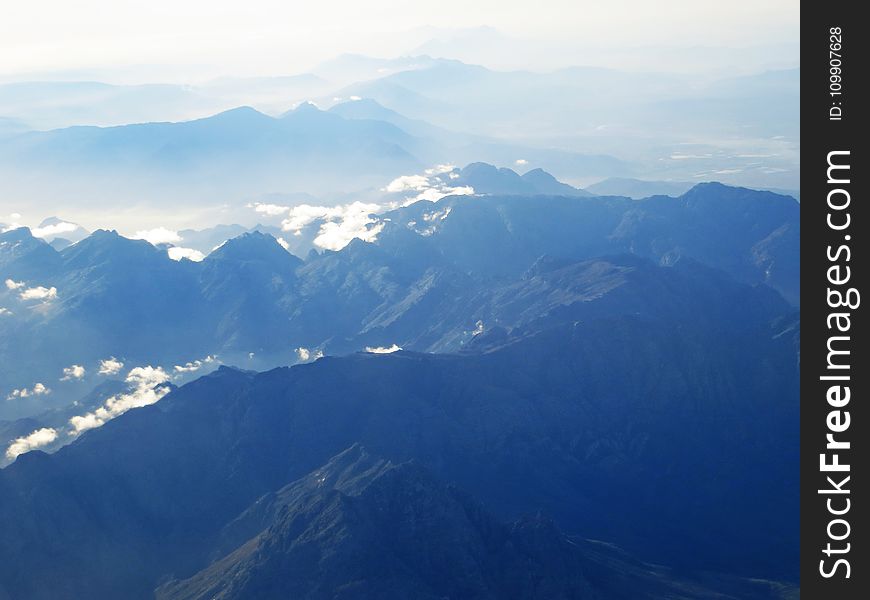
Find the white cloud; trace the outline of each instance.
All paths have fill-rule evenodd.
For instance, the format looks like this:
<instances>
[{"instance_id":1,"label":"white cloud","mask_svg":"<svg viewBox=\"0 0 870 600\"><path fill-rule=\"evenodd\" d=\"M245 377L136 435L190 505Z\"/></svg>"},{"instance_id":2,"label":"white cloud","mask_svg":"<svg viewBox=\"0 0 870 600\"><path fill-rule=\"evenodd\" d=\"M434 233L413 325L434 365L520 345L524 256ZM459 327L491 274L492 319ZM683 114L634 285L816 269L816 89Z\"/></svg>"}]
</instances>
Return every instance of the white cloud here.
<instances>
[{"instance_id":1,"label":"white cloud","mask_svg":"<svg viewBox=\"0 0 870 600\"><path fill-rule=\"evenodd\" d=\"M366 347L364 351L368 353L381 354L387 354L396 352L402 350L402 348L395 344L390 345L392 346L386 347Z\"/></svg>"},{"instance_id":2,"label":"white cloud","mask_svg":"<svg viewBox=\"0 0 870 600\"><path fill-rule=\"evenodd\" d=\"M408 198L405 204L406 206L422 200L435 202L449 195L474 195L474 189L470 186L461 186L455 187L441 186L439 187L434 187L424 190L415 196Z\"/></svg>"},{"instance_id":3,"label":"white cloud","mask_svg":"<svg viewBox=\"0 0 870 600\"><path fill-rule=\"evenodd\" d=\"M425 170L424 173L429 176L449 173L455 170L456 166L452 164L441 164L434 167Z\"/></svg>"},{"instance_id":4,"label":"white cloud","mask_svg":"<svg viewBox=\"0 0 870 600\"><path fill-rule=\"evenodd\" d=\"M99 361L100 362L98 373L102 375L113 375L118 373L125 364L113 357Z\"/></svg>"},{"instance_id":5,"label":"white cloud","mask_svg":"<svg viewBox=\"0 0 870 600\"><path fill-rule=\"evenodd\" d=\"M408 175L401 176L391 181L383 190L391 193L398 193L408 191L420 191L429 188L429 177L422 175Z\"/></svg>"},{"instance_id":6,"label":"white cloud","mask_svg":"<svg viewBox=\"0 0 870 600\"><path fill-rule=\"evenodd\" d=\"M83 366L74 364L69 367L63 369L63 373L64 375L61 379L61 381L66 381L70 380L75 379L79 380L83 378L86 372L85 368Z\"/></svg>"},{"instance_id":7,"label":"white cloud","mask_svg":"<svg viewBox=\"0 0 870 600\"><path fill-rule=\"evenodd\" d=\"M14 313L8 309L4 307L0 307L0 316L10 316Z\"/></svg>"},{"instance_id":8,"label":"white cloud","mask_svg":"<svg viewBox=\"0 0 870 600\"><path fill-rule=\"evenodd\" d=\"M180 247L170 247L167 252L170 259L177 261L184 259L186 259L196 262L204 261L205 255L201 252L195 249Z\"/></svg>"},{"instance_id":9,"label":"white cloud","mask_svg":"<svg viewBox=\"0 0 870 600\"><path fill-rule=\"evenodd\" d=\"M34 396L38 396L50 394L51 390L42 383L36 383L31 389L23 388L19 389L15 389L7 396L7 400L11 400L17 398L25 398Z\"/></svg>"},{"instance_id":10,"label":"white cloud","mask_svg":"<svg viewBox=\"0 0 870 600\"><path fill-rule=\"evenodd\" d=\"M519 166L523 166L528 164L528 160L524 159L517 159L515 162L515 164Z\"/></svg>"},{"instance_id":11,"label":"white cloud","mask_svg":"<svg viewBox=\"0 0 870 600\"><path fill-rule=\"evenodd\" d=\"M277 241L285 250L290 251L290 246L288 242L282 237L277 237Z\"/></svg>"},{"instance_id":12,"label":"white cloud","mask_svg":"<svg viewBox=\"0 0 870 600\"><path fill-rule=\"evenodd\" d=\"M475 329L471 332L472 336L476 336L481 334L484 333L485 329L484 323L482 320L478 320Z\"/></svg>"},{"instance_id":13,"label":"white cloud","mask_svg":"<svg viewBox=\"0 0 870 600\"><path fill-rule=\"evenodd\" d=\"M295 351L300 362L307 362L321 358L325 355L323 353L321 350L313 351L307 348L299 347Z\"/></svg>"},{"instance_id":14,"label":"white cloud","mask_svg":"<svg viewBox=\"0 0 870 600\"><path fill-rule=\"evenodd\" d=\"M57 289L53 287L48 288L41 286L31 288L27 288L20 292L20 298L23 300L46 300L44 301L52 300L57 298Z\"/></svg>"},{"instance_id":15,"label":"white cloud","mask_svg":"<svg viewBox=\"0 0 870 600\"><path fill-rule=\"evenodd\" d=\"M76 231L79 227L73 223L60 221L60 222L51 224L44 227L39 227L31 229L31 232L34 237L43 238L51 236L55 236Z\"/></svg>"},{"instance_id":16,"label":"white cloud","mask_svg":"<svg viewBox=\"0 0 870 600\"><path fill-rule=\"evenodd\" d=\"M181 242L181 238L177 232L163 227L159 227L149 230L141 230L136 232L131 239L141 239L147 241L153 245Z\"/></svg>"},{"instance_id":17,"label":"white cloud","mask_svg":"<svg viewBox=\"0 0 870 600\"><path fill-rule=\"evenodd\" d=\"M19 295L20 299L25 300L51 300L57 298L57 289L54 287L47 288L43 286L29 287L25 287L26 285L24 281L17 282L11 279L5 279L5 285L8 290L20 290Z\"/></svg>"},{"instance_id":18,"label":"white cloud","mask_svg":"<svg viewBox=\"0 0 870 600\"><path fill-rule=\"evenodd\" d=\"M314 240L314 244L322 248L333 250L339 250L343 248L355 238L368 242L374 242L384 227L384 223L378 223L367 216L362 219L349 219L339 222L328 222L322 225L319 234ZM377 223L369 228L369 223Z\"/></svg>"},{"instance_id":19,"label":"white cloud","mask_svg":"<svg viewBox=\"0 0 870 600\"><path fill-rule=\"evenodd\" d=\"M282 230L299 234L303 228L319 219L325 218L329 216L331 211L335 210L335 207L314 206L307 204L301 204L290 209L288 217L282 223Z\"/></svg>"},{"instance_id":20,"label":"white cloud","mask_svg":"<svg viewBox=\"0 0 870 600\"><path fill-rule=\"evenodd\" d=\"M348 244L354 237L372 243L385 225L372 215L384 209L381 205L365 203L357 201L351 204L333 207L315 206L304 204L291 208L288 217L282 223L282 230L299 235L303 228L317 221L322 221L313 245L330 250L339 250Z\"/></svg>"},{"instance_id":21,"label":"white cloud","mask_svg":"<svg viewBox=\"0 0 870 600\"><path fill-rule=\"evenodd\" d=\"M264 214L268 216L279 216L287 213L291 207L267 203L261 203L257 202L250 206L258 213Z\"/></svg>"},{"instance_id":22,"label":"white cloud","mask_svg":"<svg viewBox=\"0 0 870 600\"><path fill-rule=\"evenodd\" d=\"M181 374L199 371L204 365L216 362L216 356L210 355L205 358L186 363L185 365L174 365L174 372Z\"/></svg>"},{"instance_id":23,"label":"white cloud","mask_svg":"<svg viewBox=\"0 0 870 600\"><path fill-rule=\"evenodd\" d=\"M471 195L475 193L473 188L469 186L453 186L448 183L460 176L455 172L455 165L444 164L424 170L424 174L408 175L401 176L391 181L382 191L389 193L397 193L416 192L406 196L402 205L406 206L422 200L435 202L448 195Z\"/></svg>"},{"instance_id":24,"label":"white cloud","mask_svg":"<svg viewBox=\"0 0 870 600\"><path fill-rule=\"evenodd\" d=\"M103 405L94 411L83 415L72 417L69 422L73 429L68 435L74 436L93 428L100 427L108 421L126 412L131 409L149 405L158 401L170 391L170 387L163 385L170 380L169 375L160 367L149 366L143 367L136 367L129 372L125 380L129 385L130 390L126 393L115 395L107 399Z\"/></svg>"},{"instance_id":25,"label":"white cloud","mask_svg":"<svg viewBox=\"0 0 870 600\"><path fill-rule=\"evenodd\" d=\"M54 428L42 428L32 432L29 435L17 438L13 442L6 450L6 457L10 460L17 458L19 455L50 444L56 440L58 434Z\"/></svg>"},{"instance_id":26,"label":"white cloud","mask_svg":"<svg viewBox=\"0 0 870 600\"><path fill-rule=\"evenodd\" d=\"M162 367L153 367L149 365L145 367L137 367L132 369L128 374L125 380L127 383L131 383L137 386L143 386L152 387L169 381L169 376Z\"/></svg>"}]
</instances>

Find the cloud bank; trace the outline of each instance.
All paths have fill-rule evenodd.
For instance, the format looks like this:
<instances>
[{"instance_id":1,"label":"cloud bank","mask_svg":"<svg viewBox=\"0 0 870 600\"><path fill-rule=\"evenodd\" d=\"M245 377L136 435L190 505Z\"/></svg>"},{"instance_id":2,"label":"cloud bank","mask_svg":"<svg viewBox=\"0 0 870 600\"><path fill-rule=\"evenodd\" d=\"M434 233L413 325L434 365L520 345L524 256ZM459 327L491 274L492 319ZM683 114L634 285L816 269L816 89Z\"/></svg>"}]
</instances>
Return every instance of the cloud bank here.
<instances>
[{"instance_id":1,"label":"cloud bank","mask_svg":"<svg viewBox=\"0 0 870 600\"><path fill-rule=\"evenodd\" d=\"M316 222L320 222L318 233L313 242L315 246L330 250L339 250L348 244L354 237L369 242L374 242L384 226L374 215L385 208L381 205L357 201L348 205L329 207L304 204L290 208L287 216L282 223L282 229L295 235L301 235L303 229Z\"/></svg>"},{"instance_id":2,"label":"cloud bank","mask_svg":"<svg viewBox=\"0 0 870 600\"><path fill-rule=\"evenodd\" d=\"M469 186L455 186L449 183L459 177L454 165L444 164L425 170L423 174L407 175L397 177L381 190L390 194L404 194L402 205L406 206L422 200L435 202L448 195L471 195L475 193L474 189Z\"/></svg>"},{"instance_id":3,"label":"cloud bank","mask_svg":"<svg viewBox=\"0 0 870 600\"><path fill-rule=\"evenodd\" d=\"M187 259L196 262L204 261L205 254L195 249L183 247L172 247L167 250L169 258L176 261L179 261L183 259Z\"/></svg>"},{"instance_id":4,"label":"cloud bank","mask_svg":"<svg viewBox=\"0 0 870 600\"><path fill-rule=\"evenodd\" d=\"M30 451L50 444L56 440L58 435L54 428L43 428L34 431L29 435L17 438L13 442L7 449L5 454L7 459L12 460L16 458L20 455Z\"/></svg>"},{"instance_id":5,"label":"cloud bank","mask_svg":"<svg viewBox=\"0 0 870 600\"><path fill-rule=\"evenodd\" d=\"M368 353L379 354L387 354L396 352L402 350L402 348L396 344L392 344L391 346L387 347L366 347L364 351Z\"/></svg>"},{"instance_id":6,"label":"cloud bank","mask_svg":"<svg viewBox=\"0 0 870 600\"><path fill-rule=\"evenodd\" d=\"M19 294L20 299L25 301L32 300L37 300L50 301L55 299L58 297L57 288L53 287L47 288L43 286L35 286L37 287L25 288ZM7 286L9 280L7 280Z\"/></svg>"},{"instance_id":7,"label":"cloud bank","mask_svg":"<svg viewBox=\"0 0 870 600\"><path fill-rule=\"evenodd\" d=\"M204 366L216 362L217 360L216 356L210 355L205 358L189 362L183 365L174 365L174 371L178 374L184 374L199 371Z\"/></svg>"},{"instance_id":8,"label":"cloud bank","mask_svg":"<svg viewBox=\"0 0 870 600\"><path fill-rule=\"evenodd\" d=\"M159 227L154 229L137 231L130 239L141 239L147 241L153 245L181 242L181 237L177 232L163 227Z\"/></svg>"},{"instance_id":9,"label":"cloud bank","mask_svg":"<svg viewBox=\"0 0 870 600\"><path fill-rule=\"evenodd\" d=\"M78 229L77 225L73 223L61 221L62 222L53 223L44 227L31 228L31 233L34 237L43 238L62 235L62 234L74 232Z\"/></svg>"},{"instance_id":10,"label":"cloud bank","mask_svg":"<svg viewBox=\"0 0 870 600\"><path fill-rule=\"evenodd\" d=\"M158 401L170 391L170 387L162 384L169 383L170 377L161 367L153 367L149 365L145 367L136 367L129 372L125 380L129 385L130 389L127 393L115 395L107 399L104 405L92 412L72 417L69 422L73 429L69 432L69 436L76 436L88 430L100 427L108 421L132 409L149 405Z\"/></svg>"},{"instance_id":11,"label":"cloud bank","mask_svg":"<svg viewBox=\"0 0 870 600\"><path fill-rule=\"evenodd\" d=\"M321 350L313 351L307 348L303 347L298 347L295 351L297 355L299 362L306 362L315 361L324 356L323 352Z\"/></svg>"}]
</instances>

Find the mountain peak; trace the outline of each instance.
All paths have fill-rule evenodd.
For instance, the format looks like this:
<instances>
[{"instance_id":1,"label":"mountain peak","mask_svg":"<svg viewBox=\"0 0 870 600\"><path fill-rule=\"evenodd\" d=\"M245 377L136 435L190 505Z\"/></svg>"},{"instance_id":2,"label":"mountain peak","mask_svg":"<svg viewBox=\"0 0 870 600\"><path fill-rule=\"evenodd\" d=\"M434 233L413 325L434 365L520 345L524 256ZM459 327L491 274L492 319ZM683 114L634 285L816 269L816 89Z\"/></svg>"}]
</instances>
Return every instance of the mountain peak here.
<instances>
[{"instance_id":1,"label":"mountain peak","mask_svg":"<svg viewBox=\"0 0 870 600\"><path fill-rule=\"evenodd\" d=\"M338 590L352 588L365 593L354 597L481 598L514 596L517 587L536 580L553 592L553 597L590 597L592 587L578 571L585 565L581 554L553 527L545 527L539 519L511 528L500 522L467 495L435 479L427 470L411 461L395 465L370 457L358 446L353 446L307 477L272 496L273 505L261 528L236 550L187 580L170 582L157 590L157 597L166 600L178 598L211 597L219 590L229 599L259 596L267 588L273 597L315 597L333 597ZM362 481L351 490L326 480L336 465L362 457L373 462L363 466ZM361 557L359 547L374 550ZM383 574L402 572L400 579ZM418 565L411 573L408 565Z\"/></svg>"},{"instance_id":2,"label":"mountain peak","mask_svg":"<svg viewBox=\"0 0 870 600\"><path fill-rule=\"evenodd\" d=\"M59 224L66 223L66 221L55 216L51 216L42 220L38 227L43 228L41 227L46 227L51 225L55 225Z\"/></svg>"},{"instance_id":3,"label":"mountain peak","mask_svg":"<svg viewBox=\"0 0 870 600\"><path fill-rule=\"evenodd\" d=\"M314 103L310 101L304 101L294 107L293 112L298 112L302 113L309 112L322 112L318 106Z\"/></svg>"},{"instance_id":4,"label":"mountain peak","mask_svg":"<svg viewBox=\"0 0 870 600\"><path fill-rule=\"evenodd\" d=\"M167 255L144 240L130 239L119 234L117 230L110 230L98 229L79 242L62 250L61 255L67 264L73 266L88 266L104 262L112 261L121 264L127 261L138 261Z\"/></svg>"},{"instance_id":5,"label":"mountain peak","mask_svg":"<svg viewBox=\"0 0 870 600\"><path fill-rule=\"evenodd\" d=\"M273 118L249 106L239 106L196 121L191 121L191 123L213 122L218 122L230 124L245 124L271 121Z\"/></svg>"},{"instance_id":6,"label":"mountain peak","mask_svg":"<svg viewBox=\"0 0 870 600\"><path fill-rule=\"evenodd\" d=\"M230 239L209 254L206 260L257 261L278 261L292 263L301 261L282 247L274 236L257 231L251 231Z\"/></svg>"},{"instance_id":7,"label":"mountain peak","mask_svg":"<svg viewBox=\"0 0 870 600\"><path fill-rule=\"evenodd\" d=\"M18 227L4 232L0 232L0 241L9 242L16 242L27 241L36 239L33 235L29 227Z\"/></svg>"}]
</instances>

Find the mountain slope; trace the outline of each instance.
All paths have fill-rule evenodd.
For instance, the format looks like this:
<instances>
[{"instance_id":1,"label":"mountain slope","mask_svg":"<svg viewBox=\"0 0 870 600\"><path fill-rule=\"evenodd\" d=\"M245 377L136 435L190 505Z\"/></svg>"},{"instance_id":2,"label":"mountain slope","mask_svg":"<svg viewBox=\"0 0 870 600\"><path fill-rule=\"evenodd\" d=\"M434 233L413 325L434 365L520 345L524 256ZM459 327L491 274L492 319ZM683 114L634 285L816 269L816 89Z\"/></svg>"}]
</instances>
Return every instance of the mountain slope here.
<instances>
[{"instance_id":1,"label":"mountain slope","mask_svg":"<svg viewBox=\"0 0 870 600\"><path fill-rule=\"evenodd\" d=\"M10 593L36 598L70 585L72 572L78 595L146 595L166 572L186 578L204 567L224 527L260 497L312 471L356 441L397 463L412 459L481 498L501 519L545 509L567 533L614 541L642 557L686 569L700 569L771 578L793 578L797 552L796 505L798 433L797 356L790 325L757 323L725 330L684 323L676 336L674 324L629 315L558 326L520 338L483 353L460 356L396 353L389 356L361 354L256 375L225 369L172 392L157 404L128 412L50 456L33 451L0 472L0 494L9 500L0 507L0 574ZM18 549L22 539L30 541L26 553ZM58 523L47 531L41 523Z\"/></svg>"},{"instance_id":2,"label":"mountain slope","mask_svg":"<svg viewBox=\"0 0 870 600\"><path fill-rule=\"evenodd\" d=\"M170 207L183 196L188 206L213 205L216 197L239 204L241 199L277 191L345 192L380 185L404 172L415 172L431 161L425 145L393 125L382 121L347 119L303 105L282 118L273 118L246 106L196 120L171 123L148 123L110 127L81 127L31 132L0 141L0 160L5 191L15 190L43 200L50 210L64 210L48 194L59 194L61 180L65 198L75 198L80 211L103 205L109 188L115 201L120 197L135 205L142 202L143 193L161 191L157 198L148 200L150 206Z\"/></svg>"},{"instance_id":3,"label":"mountain slope","mask_svg":"<svg viewBox=\"0 0 870 600\"><path fill-rule=\"evenodd\" d=\"M533 330L576 320L638 313L677 324L689 311L721 323L761 313L770 319L791 309L773 298L771 287L794 304L799 298L799 206L792 198L707 183L678 198L658 197L641 200L534 195L454 196L435 203L424 201L371 218L378 237L369 243L356 238L341 250L310 254L304 261L285 251L271 235L254 233L229 241L200 263L170 260L165 250L100 231L59 253L23 229L0 234L0 262L17 289L0 286L0 303L10 314L0 315L0 379L4 394L50 381L72 363L94 370L98 361L114 355L133 365L181 365L215 353L234 363L262 369L297 361L296 349L342 353L395 344L411 350L449 352L465 349L484 329ZM0 418L22 418L75 399L64 395L65 386L56 386L53 394L0 405ZM56 298L24 299L22 290L55 287ZM730 309L722 303L752 297ZM741 284L760 286L754 291L740 291Z\"/></svg>"},{"instance_id":4,"label":"mountain slope","mask_svg":"<svg viewBox=\"0 0 870 600\"><path fill-rule=\"evenodd\" d=\"M543 524L528 522L506 528L463 494L432 479L428 472L413 463L395 464L374 460L356 445L305 478L280 490L281 508L272 508L276 516L263 530L232 553L187 580L162 586L156 597L165 599L230 598L445 598L598 598L582 575L583 559L568 540Z\"/></svg>"}]
</instances>

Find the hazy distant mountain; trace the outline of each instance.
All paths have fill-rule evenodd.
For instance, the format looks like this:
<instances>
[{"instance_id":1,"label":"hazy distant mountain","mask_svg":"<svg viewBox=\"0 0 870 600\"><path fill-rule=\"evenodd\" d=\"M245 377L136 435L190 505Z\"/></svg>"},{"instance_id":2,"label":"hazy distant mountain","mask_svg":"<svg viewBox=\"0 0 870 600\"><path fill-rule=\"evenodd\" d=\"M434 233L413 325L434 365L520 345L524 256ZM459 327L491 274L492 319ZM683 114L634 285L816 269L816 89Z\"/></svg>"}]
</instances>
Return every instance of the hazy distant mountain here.
<instances>
[{"instance_id":1,"label":"hazy distant mountain","mask_svg":"<svg viewBox=\"0 0 870 600\"><path fill-rule=\"evenodd\" d=\"M639 199L657 195L679 196L689 190L694 184L687 182L653 181L647 181L629 178L609 178L584 188L589 192L595 195L610 196L622 196Z\"/></svg>"},{"instance_id":2,"label":"hazy distant mountain","mask_svg":"<svg viewBox=\"0 0 870 600\"><path fill-rule=\"evenodd\" d=\"M380 58L356 54L345 53L335 58L323 62L314 68L313 72L318 76L342 85L354 82L380 78L396 72L425 68L432 65L436 61L430 57L424 55L406 56L394 58Z\"/></svg>"},{"instance_id":3,"label":"hazy distant mountain","mask_svg":"<svg viewBox=\"0 0 870 600\"><path fill-rule=\"evenodd\" d=\"M336 85L311 74L288 76L262 77L226 77L192 85L166 84L117 85L94 81L30 81L0 84L0 117L12 117L28 123L35 129L43 130L81 125L113 126L134 123L191 120L242 105L254 105L263 110L278 112L297 102L323 94ZM6 128L2 124L5 119L0 119L0 136Z\"/></svg>"},{"instance_id":4,"label":"hazy distant mountain","mask_svg":"<svg viewBox=\"0 0 870 600\"><path fill-rule=\"evenodd\" d=\"M472 187L476 192L497 195L523 195L538 194L556 196L586 196L590 195L585 191L561 182L541 168L528 171L521 176L511 169L495 167L485 163L472 163L456 173L458 176L453 183Z\"/></svg>"},{"instance_id":5,"label":"hazy distant mountain","mask_svg":"<svg viewBox=\"0 0 870 600\"><path fill-rule=\"evenodd\" d=\"M297 152L290 161L283 150L253 149L246 140L224 130L194 141L165 138L158 122L146 127L151 144L128 131L85 143L94 132L63 133L45 132L87 159L94 145L111 145L107 163L116 169L118 159L142 166L142 172L96 173L102 185L94 189L81 189L94 173L80 180L75 171L55 174L62 184L37 179L39 191L25 186L24 162L13 160L0 193L44 202L63 194L80 204L109 187L134 206L170 194L212 198L212 206L267 192L336 192L336 180L344 181L343 191L377 186L402 173L390 169L404 152L413 158L404 165L463 164L481 160L501 165L524 161L576 186L611 177L633 177L687 181L710 179L768 189L795 189L799 183L799 132L796 128L799 69L769 71L748 76L699 78L682 74L631 72L589 67L570 67L548 72L494 70L459 61L422 55L391 59L346 55L322 65L313 73L291 76L220 79L192 86L166 85L117 86L94 82L26 82L0 85L0 116L40 129L73 125L106 125L198 119L245 104L275 115L310 98L350 120L383 120L426 142L412 146L375 131L356 131L368 141L340 139L336 147ZM51 145L14 124L15 135L0 134L0 158L4 163L36 146L38 154L54 155ZM178 162L178 168L191 168L189 153L196 152L200 167L183 186L170 174L154 172L156 157ZM346 156L361 144L367 146L349 162L339 161L326 170L324 155ZM484 29L449 34L481 40L501 34ZM253 189L236 188L225 172L241 173ZM737 127L742 132L740 144L716 142L731 136ZM252 163L240 162L224 144L234 145ZM6 148L22 132L26 139ZM365 168L353 173L356 163Z\"/></svg>"},{"instance_id":6,"label":"hazy distant mountain","mask_svg":"<svg viewBox=\"0 0 870 600\"><path fill-rule=\"evenodd\" d=\"M80 241L90 235L89 231L77 224L55 217L50 217L43 220L34 231L35 235L50 243L57 239L62 237L72 243Z\"/></svg>"},{"instance_id":7,"label":"hazy distant mountain","mask_svg":"<svg viewBox=\"0 0 870 600\"><path fill-rule=\"evenodd\" d=\"M26 191L25 197L43 199L49 210L63 208L50 197L60 197L61 187L65 203L74 200L78 211L93 209L112 199L127 198L135 208L145 194L151 209L164 208L183 198L189 207L229 200L241 207L241 199L277 191L292 191L298 189L341 191L380 185L403 173L416 172L431 162L422 143L389 123L366 120L350 120L304 105L280 118L273 118L249 108L240 108L203 119L178 123L154 123L105 128L81 127L29 133L0 142L4 194ZM44 175L34 182L35 171Z\"/></svg>"},{"instance_id":8,"label":"hazy distant mountain","mask_svg":"<svg viewBox=\"0 0 870 600\"><path fill-rule=\"evenodd\" d=\"M684 75L644 72L633 73L601 68L572 67L546 73L527 71L496 71L454 60L436 59L421 68L405 70L353 84L333 94L338 98L367 97L409 118L424 121L444 129L500 139L504 143L540 147L543 139L550 148L569 148L574 154L602 154L627 160L625 148L632 148L631 170L610 167L607 177L639 176L687 180L702 176L761 187L793 188L798 186L797 124L799 70L772 71L745 78L701 80ZM551 155L541 166L561 178L590 178L591 172ZM719 145L715 140L741 127L743 141L740 147ZM712 141L686 144L691 131L691 138ZM644 131L649 142L640 140L636 132ZM508 162L501 157L485 159L491 162Z\"/></svg>"},{"instance_id":9,"label":"hazy distant mountain","mask_svg":"<svg viewBox=\"0 0 870 600\"><path fill-rule=\"evenodd\" d=\"M106 206L124 200L130 214L148 217L183 200L187 209L208 224L216 222L215 214L227 214L229 219L244 213L251 200L276 195L303 201L297 189L328 198L325 203L334 205L336 196L368 189L380 189L397 177L421 172L428 166L446 163L463 163L481 159L509 165L520 159L533 166L552 162L580 173L609 173L625 171L626 166L612 157L529 147L458 135L393 115L388 121L372 118L382 111L344 118L341 110L323 112L310 103L303 103L276 119L245 106L203 119L174 123L150 123L112 127L82 127L32 132L0 140L0 193L50 210L69 212L74 205L76 213L98 221ZM558 189L548 181L550 191L564 193L571 188ZM400 128L407 125L415 135Z\"/></svg>"},{"instance_id":10,"label":"hazy distant mountain","mask_svg":"<svg viewBox=\"0 0 870 600\"><path fill-rule=\"evenodd\" d=\"M222 109L220 103L198 93L188 86L156 84L121 86L92 81L33 81L0 84L0 115L17 117L31 123L37 129L47 129L77 125L108 125L159 120L193 118Z\"/></svg>"},{"instance_id":11,"label":"hazy distant mountain","mask_svg":"<svg viewBox=\"0 0 870 600\"><path fill-rule=\"evenodd\" d=\"M386 108L372 98L359 98L354 100L339 103L329 109L329 112L337 114L348 119L368 119L388 122L415 136L436 139L441 143L451 145L457 145L466 144L481 138L437 127L419 119L410 119L393 110Z\"/></svg>"},{"instance_id":12,"label":"hazy distant mountain","mask_svg":"<svg viewBox=\"0 0 870 600\"><path fill-rule=\"evenodd\" d=\"M669 181L650 181L628 178L609 178L584 188L593 195L607 195L624 196L636 199L641 199L659 195L678 196L685 193L697 184L691 182ZM800 201L800 190L793 190L777 188L758 188L762 190L792 197Z\"/></svg>"},{"instance_id":13,"label":"hazy distant mountain","mask_svg":"<svg viewBox=\"0 0 870 600\"><path fill-rule=\"evenodd\" d=\"M0 137L17 135L25 132L30 129L26 123L19 119L7 117L0 117Z\"/></svg>"}]
</instances>

